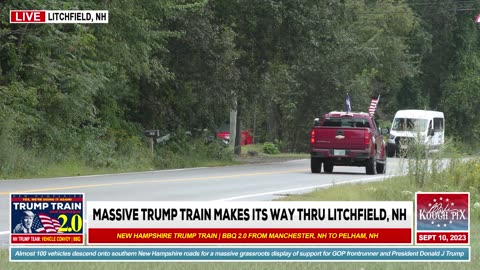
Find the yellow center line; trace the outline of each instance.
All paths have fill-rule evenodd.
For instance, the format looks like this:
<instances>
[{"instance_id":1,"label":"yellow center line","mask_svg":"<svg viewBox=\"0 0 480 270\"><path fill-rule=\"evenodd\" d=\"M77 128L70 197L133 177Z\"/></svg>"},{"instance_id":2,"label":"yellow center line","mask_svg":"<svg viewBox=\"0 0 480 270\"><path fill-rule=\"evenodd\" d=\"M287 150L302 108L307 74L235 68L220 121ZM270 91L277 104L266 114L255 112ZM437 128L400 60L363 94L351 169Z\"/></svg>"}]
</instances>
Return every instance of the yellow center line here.
<instances>
[{"instance_id":1,"label":"yellow center line","mask_svg":"<svg viewBox=\"0 0 480 270\"><path fill-rule=\"evenodd\" d=\"M307 168L300 170L292 170L269 172L252 173L231 175L212 176L206 177L182 178L174 179L156 180L136 181L122 182L118 182L98 184L93 184L72 186L60 187L53 187L37 189L25 190L21 190L5 192L0 192L0 196L4 195L8 195L11 193L24 193L45 192L71 189L90 188L110 186L121 185L141 184L150 183L176 182L189 181L209 180L220 179L227 179L252 176L280 174L298 172L303 172L307 171Z\"/></svg>"}]
</instances>

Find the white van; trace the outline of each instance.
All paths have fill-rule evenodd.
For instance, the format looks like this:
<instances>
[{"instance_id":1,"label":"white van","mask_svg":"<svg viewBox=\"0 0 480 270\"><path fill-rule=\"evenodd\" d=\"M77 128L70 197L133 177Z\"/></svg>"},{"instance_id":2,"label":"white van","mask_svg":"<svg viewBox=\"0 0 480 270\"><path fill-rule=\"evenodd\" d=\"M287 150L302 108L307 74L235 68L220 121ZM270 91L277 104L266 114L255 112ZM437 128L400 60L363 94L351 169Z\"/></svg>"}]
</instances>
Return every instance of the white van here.
<instances>
[{"instance_id":1,"label":"white van","mask_svg":"<svg viewBox=\"0 0 480 270\"><path fill-rule=\"evenodd\" d=\"M409 141L414 140L418 143L425 145L428 145L430 150L435 151L439 149L444 143L444 129L445 125L443 112L422 110L401 110L396 112L391 128L387 148L387 156L392 157L401 150L407 149Z\"/></svg>"}]
</instances>

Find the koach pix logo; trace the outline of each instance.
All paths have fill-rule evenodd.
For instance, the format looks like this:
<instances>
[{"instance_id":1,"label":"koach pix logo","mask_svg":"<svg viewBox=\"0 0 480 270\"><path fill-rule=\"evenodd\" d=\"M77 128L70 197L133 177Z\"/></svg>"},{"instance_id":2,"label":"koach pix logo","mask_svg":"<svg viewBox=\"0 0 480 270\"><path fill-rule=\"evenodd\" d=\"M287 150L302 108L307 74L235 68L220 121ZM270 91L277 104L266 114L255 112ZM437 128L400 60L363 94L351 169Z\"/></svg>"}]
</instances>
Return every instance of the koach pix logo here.
<instances>
[{"instance_id":1,"label":"koach pix logo","mask_svg":"<svg viewBox=\"0 0 480 270\"><path fill-rule=\"evenodd\" d=\"M416 230L441 231L469 231L469 193L416 193Z\"/></svg>"}]
</instances>

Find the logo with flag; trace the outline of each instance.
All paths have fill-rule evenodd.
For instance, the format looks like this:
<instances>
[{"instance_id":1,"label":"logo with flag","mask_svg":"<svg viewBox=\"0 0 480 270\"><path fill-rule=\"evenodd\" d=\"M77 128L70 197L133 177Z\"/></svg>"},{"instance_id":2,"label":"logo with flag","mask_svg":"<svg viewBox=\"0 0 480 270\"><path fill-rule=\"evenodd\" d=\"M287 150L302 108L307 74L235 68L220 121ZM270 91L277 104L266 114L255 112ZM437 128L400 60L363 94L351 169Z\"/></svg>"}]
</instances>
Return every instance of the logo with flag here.
<instances>
[{"instance_id":1,"label":"logo with flag","mask_svg":"<svg viewBox=\"0 0 480 270\"><path fill-rule=\"evenodd\" d=\"M35 216L32 226L32 230L37 232L40 233L57 233L59 228L60 228L60 223L57 219L53 218L51 218L47 215L42 213Z\"/></svg>"},{"instance_id":2,"label":"logo with flag","mask_svg":"<svg viewBox=\"0 0 480 270\"><path fill-rule=\"evenodd\" d=\"M462 192L452 193L420 193L416 193L416 220L417 230L423 230L442 231L446 230L465 231L469 230L469 193Z\"/></svg>"},{"instance_id":3,"label":"logo with flag","mask_svg":"<svg viewBox=\"0 0 480 270\"><path fill-rule=\"evenodd\" d=\"M346 105L346 111L348 114L351 110L350 98L349 94L347 94L345 103Z\"/></svg>"},{"instance_id":4,"label":"logo with flag","mask_svg":"<svg viewBox=\"0 0 480 270\"><path fill-rule=\"evenodd\" d=\"M378 102L379 102L380 96L376 97L378 98L373 98L370 104L369 111L370 116L372 116L372 118L376 110Z\"/></svg>"}]
</instances>

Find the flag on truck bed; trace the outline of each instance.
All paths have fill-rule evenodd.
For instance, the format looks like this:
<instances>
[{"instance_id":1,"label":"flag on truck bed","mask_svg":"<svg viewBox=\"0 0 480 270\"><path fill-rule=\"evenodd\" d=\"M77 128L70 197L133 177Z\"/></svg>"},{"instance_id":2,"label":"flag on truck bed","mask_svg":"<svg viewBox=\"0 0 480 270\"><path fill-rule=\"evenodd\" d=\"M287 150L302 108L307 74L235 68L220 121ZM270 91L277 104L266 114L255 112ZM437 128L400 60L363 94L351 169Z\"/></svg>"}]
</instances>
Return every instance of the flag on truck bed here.
<instances>
[{"instance_id":1,"label":"flag on truck bed","mask_svg":"<svg viewBox=\"0 0 480 270\"><path fill-rule=\"evenodd\" d=\"M372 116L372 118L376 110L378 102L379 102L380 96L376 97L378 98L373 98L370 104L369 111L370 116Z\"/></svg>"},{"instance_id":2,"label":"flag on truck bed","mask_svg":"<svg viewBox=\"0 0 480 270\"><path fill-rule=\"evenodd\" d=\"M349 94L347 94L345 103L346 105L346 113L349 113L351 110L350 98Z\"/></svg>"}]
</instances>

